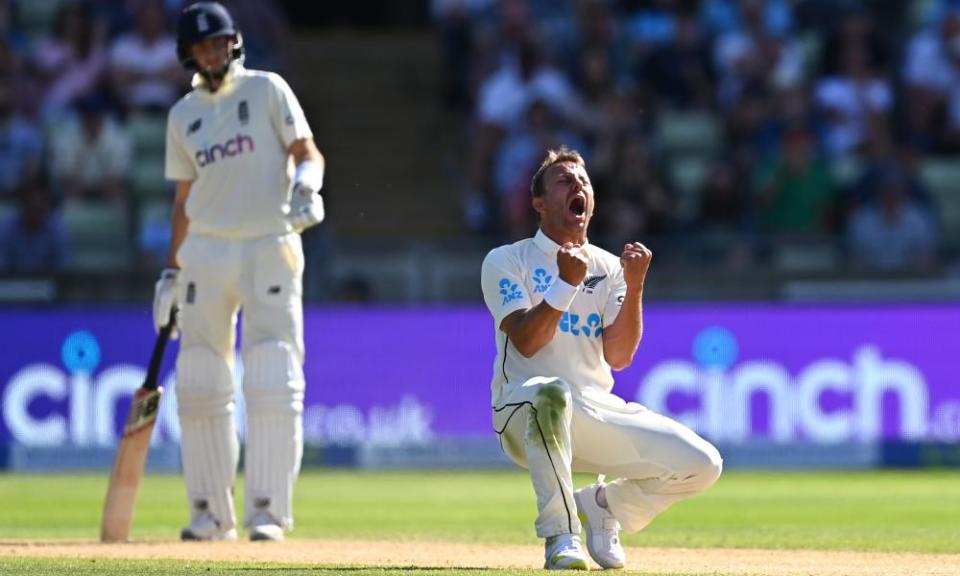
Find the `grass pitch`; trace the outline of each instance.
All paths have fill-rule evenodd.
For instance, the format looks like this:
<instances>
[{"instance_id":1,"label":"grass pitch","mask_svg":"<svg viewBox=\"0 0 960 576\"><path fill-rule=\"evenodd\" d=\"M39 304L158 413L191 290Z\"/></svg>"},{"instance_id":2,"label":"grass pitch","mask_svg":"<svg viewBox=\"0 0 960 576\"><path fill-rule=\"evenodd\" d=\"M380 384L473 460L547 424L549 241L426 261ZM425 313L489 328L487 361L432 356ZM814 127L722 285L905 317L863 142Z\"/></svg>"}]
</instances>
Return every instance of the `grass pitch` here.
<instances>
[{"instance_id":1,"label":"grass pitch","mask_svg":"<svg viewBox=\"0 0 960 576\"><path fill-rule=\"evenodd\" d=\"M765 473L728 471L709 492L675 505L640 534L624 535L624 545L647 547L803 549L960 554L960 471L820 473L798 472ZM400 472L396 473L310 470L301 475L296 495L297 526L290 539L339 539L465 542L508 545L537 543L532 524L536 513L533 492L527 475L521 472L451 473ZM0 541L27 540L95 540L98 536L102 501L106 488L106 476L0 475ZM110 575L124 573L243 573L248 570L264 570L266 565L158 561L78 560L0 557L0 574L36 574L57 573ZM141 487L133 534L135 540L174 540L187 519L185 490L180 476L149 476ZM288 574L340 571L337 567L269 565L269 569ZM391 573L389 569L363 568L363 573ZM238 510L242 510L242 482L237 486ZM577 478L578 487L594 480L586 476ZM459 572L430 569L431 575Z\"/></svg>"}]
</instances>

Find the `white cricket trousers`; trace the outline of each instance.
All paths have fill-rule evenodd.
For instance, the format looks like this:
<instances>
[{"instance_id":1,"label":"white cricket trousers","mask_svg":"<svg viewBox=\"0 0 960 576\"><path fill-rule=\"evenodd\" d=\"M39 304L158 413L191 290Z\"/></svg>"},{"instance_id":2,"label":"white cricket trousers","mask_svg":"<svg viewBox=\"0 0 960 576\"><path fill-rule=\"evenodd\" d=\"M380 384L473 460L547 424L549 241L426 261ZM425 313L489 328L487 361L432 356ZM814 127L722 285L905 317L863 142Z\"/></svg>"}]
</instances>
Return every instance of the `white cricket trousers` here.
<instances>
[{"instance_id":1,"label":"white cricket trousers","mask_svg":"<svg viewBox=\"0 0 960 576\"><path fill-rule=\"evenodd\" d=\"M238 440L233 420L234 402L233 377L238 311L242 309L241 353L244 369L242 386L247 409L246 463L246 524L257 511L267 511L284 527L292 527L292 492L302 456L302 421L304 382L302 368L304 356L302 294L303 255L300 235L294 233L247 239L188 234L176 255L180 266L180 328L182 337L177 364L177 392L181 431L181 454L193 518L209 510L226 530L236 525L232 494L239 454Z\"/></svg>"},{"instance_id":2,"label":"white cricket trousers","mask_svg":"<svg viewBox=\"0 0 960 576\"><path fill-rule=\"evenodd\" d=\"M572 472L594 473L618 478L606 485L606 496L610 511L627 533L640 530L674 503L703 491L713 484L721 473L722 459L714 446L683 425L635 403L629 403L614 395L590 388L578 391L559 378L535 377L516 387L493 408L493 419L503 450L515 463L530 470L539 513L536 522L537 535L544 538L565 533L579 534L581 528L573 495Z\"/></svg>"}]
</instances>

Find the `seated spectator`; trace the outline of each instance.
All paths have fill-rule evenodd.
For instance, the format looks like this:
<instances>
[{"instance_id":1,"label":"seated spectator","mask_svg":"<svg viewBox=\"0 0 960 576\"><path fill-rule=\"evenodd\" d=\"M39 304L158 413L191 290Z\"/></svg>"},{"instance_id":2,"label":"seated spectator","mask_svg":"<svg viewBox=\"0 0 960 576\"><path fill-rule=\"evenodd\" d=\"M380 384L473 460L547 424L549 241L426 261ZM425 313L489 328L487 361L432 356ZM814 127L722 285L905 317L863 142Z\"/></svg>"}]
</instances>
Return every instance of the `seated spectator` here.
<instances>
[{"instance_id":1,"label":"seated spectator","mask_svg":"<svg viewBox=\"0 0 960 576\"><path fill-rule=\"evenodd\" d=\"M40 168L43 145L42 136L37 127L15 111L11 86L4 84L0 86L0 197L12 196L28 182L37 176Z\"/></svg>"},{"instance_id":2,"label":"seated spectator","mask_svg":"<svg viewBox=\"0 0 960 576\"><path fill-rule=\"evenodd\" d=\"M77 1L62 3L55 18L53 34L40 39L34 51L33 65L41 78L45 93L42 111L45 120L56 120L74 100L95 94L100 90L107 65L106 41L107 23L101 20L93 20L86 2Z\"/></svg>"},{"instance_id":3,"label":"seated spectator","mask_svg":"<svg viewBox=\"0 0 960 576\"><path fill-rule=\"evenodd\" d=\"M878 121L890 112L893 106L893 92L890 84L873 66L866 48L859 44L849 44L841 55L842 61L839 75L825 77L819 81L815 89L815 102L825 118L824 135L824 148L831 157L859 153L863 145L871 138Z\"/></svg>"},{"instance_id":4,"label":"seated spectator","mask_svg":"<svg viewBox=\"0 0 960 576\"><path fill-rule=\"evenodd\" d=\"M637 83L642 89L652 93L652 101L668 109L681 110L711 110L715 94L714 82L709 49L706 39L700 30L694 12L677 14L675 31L670 42L659 45L641 62L637 74Z\"/></svg>"},{"instance_id":5,"label":"seated spectator","mask_svg":"<svg viewBox=\"0 0 960 576\"><path fill-rule=\"evenodd\" d=\"M135 16L135 29L115 39L110 51L110 74L114 92L118 95L126 111L145 111L165 114L170 105L176 101L187 84L188 78L177 59L175 38L167 31L163 0L137 0Z\"/></svg>"},{"instance_id":6,"label":"seated spectator","mask_svg":"<svg viewBox=\"0 0 960 576\"><path fill-rule=\"evenodd\" d=\"M76 106L76 114L70 116L52 136L50 170L53 182L62 196L71 197L112 199L122 203L126 202L126 182L131 165L132 145L129 137L122 127L108 114L103 99L96 97L80 100Z\"/></svg>"},{"instance_id":7,"label":"seated spectator","mask_svg":"<svg viewBox=\"0 0 960 576\"><path fill-rule=\"evenodd\" d=\"M897 173L891 171L880 185L876 201L865 204L854 212L848 227L848 242L852 258L856 265L879 271L918 270L930 267L934 261L936 241L931 216L920 204L908 197L902 177Z\"/></svg>"},{"instance_id":8,"label":"seated spectator","mask_svg":"<svg viewBox=\"0 0 960 576\"><path fill-rule=\"evenodd\" d=\"M766 231L777 234L796 236L807 236L831 232L834 228L836 201L835 192L828 166L825 161L816 154L812 135L802 130L786 134L782 155L770 159L760 164L754 177L759 215Z\"/></svg>"},{"instance_id":9,"label":"seated spectator","mask_svg":"<svg viewBox=\"0 0 960 576\"><path fill-rule=\"evenodd\" d=\"M21 188L18 194L18 210L7 220L0 223L0 272L7 274L34 275L44 275L58 272L64 268L68 259L68 244L66 231L59 217L53 210L53 200L49 189L39 177L29 182Z\"/></svg>"},{"instance_id":10,"label":"seated spectator","mask_svg":"<svg viewBox=\"0 0 960 576\"><path fill-rule=\"evenodd\" d=\"M608 246L621 246L632 239L660 236L672 231L675 223L673 199L665 185L645 139L640 134L630 134L620 146L612 177L604 189L596 189L604 200L598 203L597 235L602 237Z\"/></svg>"},{"instance_id":11,"label":"seated spectator","mask_svg":"<svg viewBox=\"0 0 960 576\"><path fill-rule=\"evenodd\" d=\"M525 127L510 134L500 148L494 166L494 181L507 227L507 239L522 239L536 231L536 217L531 205L529 184L542 159L543 151L564 146L573 149L585 149L583 141L556 119L548 105L543 100L534 100L527 110L527 123Z\"/></svg>"}]
</instances>

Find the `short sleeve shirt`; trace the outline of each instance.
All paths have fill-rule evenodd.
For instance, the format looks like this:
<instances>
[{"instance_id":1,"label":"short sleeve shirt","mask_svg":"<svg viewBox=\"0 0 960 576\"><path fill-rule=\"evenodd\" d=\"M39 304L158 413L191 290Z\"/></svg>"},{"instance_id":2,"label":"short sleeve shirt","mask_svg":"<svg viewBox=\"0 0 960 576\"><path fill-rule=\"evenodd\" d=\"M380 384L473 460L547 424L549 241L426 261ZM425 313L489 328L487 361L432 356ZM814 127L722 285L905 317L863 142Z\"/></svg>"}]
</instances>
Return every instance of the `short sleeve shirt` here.
<instances>
[{"instance_id":1,"label":"short sleeve shirt","mask_svg":"<svg viewBox=\"0 0 960 576\"><path fill-rule=\"evenodd\" d=\"M191 232L227 237L249 238L289 232L291 228L285 219L289 211L290 191L295 168L287 148L296 140L313 136L297 99L285 81L276 74L246 69L234 62L227 82L215 94L198 87L174 105L168 117L165 172L168 180L193 182L186 207Z\"/></svg>"},{"instance_id":2,"label":"short sleeve shirt","mask_svg":"<svg viewBox=\"0 0 960 576\"><path fill-rule=\"evenodd\" d=\"M612 389L614 382L611 369L603 354L602 332L617 318L626 289L619 258L596 246L587 243L588 271L569 310L564 312L553 339L531 358L523 357L500 328L501 321L513 312L532 308L541 302L546 291L558 278L556 255L560 246L539 230L534 237L494 249L486 257L482 265L481 280L485 302L493 317L497 351L491 387L493 406L509 394L510 389L535 376L559 377L575 389L594 388L607 392Z\"/></svg>"}]
</instances>

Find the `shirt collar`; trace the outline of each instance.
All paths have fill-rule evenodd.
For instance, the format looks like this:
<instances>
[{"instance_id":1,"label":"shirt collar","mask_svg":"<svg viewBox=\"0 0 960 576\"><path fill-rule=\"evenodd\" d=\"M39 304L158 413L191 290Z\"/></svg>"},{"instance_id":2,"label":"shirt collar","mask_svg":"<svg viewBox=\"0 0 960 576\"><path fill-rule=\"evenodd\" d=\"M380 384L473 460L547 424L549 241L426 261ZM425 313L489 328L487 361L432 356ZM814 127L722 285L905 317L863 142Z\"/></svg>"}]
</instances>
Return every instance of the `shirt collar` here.
<instances>
[{"instance_id":1,"label":"shirt collar","mask_svg":"<svg viewBox=\"0 0 960 576\"><path fill-rule=\"evenodd\" d=\"M206 80L198 73L194 73L191 84L194 89L201 88L200 92L210 98L217 98L222 97L232 92L235 87L235 80L245 69L242 62L238 60L233 60L229 65L221 85L217 91L212 93L206 88Z\"/></svg>"},{"instance_id":2,"label":"shirt collar","mask_svg":"<svg viewBox=\"0 0 960 576\"><path fill-rule=\"evenodd\" d=\"M539 228L533 239L534 244L542 251L546 254L551 256L555 256L561 246L551 239ZM584 243L584 248L589 244L589 240Z\"/></svg>"}]
</instances>

